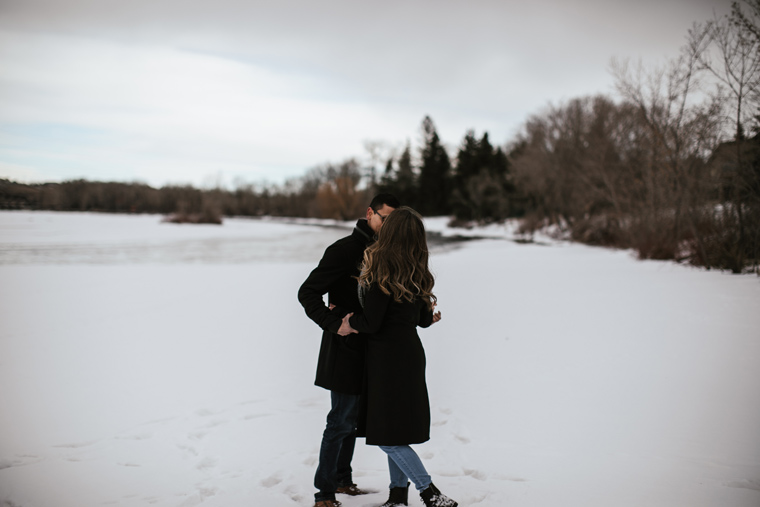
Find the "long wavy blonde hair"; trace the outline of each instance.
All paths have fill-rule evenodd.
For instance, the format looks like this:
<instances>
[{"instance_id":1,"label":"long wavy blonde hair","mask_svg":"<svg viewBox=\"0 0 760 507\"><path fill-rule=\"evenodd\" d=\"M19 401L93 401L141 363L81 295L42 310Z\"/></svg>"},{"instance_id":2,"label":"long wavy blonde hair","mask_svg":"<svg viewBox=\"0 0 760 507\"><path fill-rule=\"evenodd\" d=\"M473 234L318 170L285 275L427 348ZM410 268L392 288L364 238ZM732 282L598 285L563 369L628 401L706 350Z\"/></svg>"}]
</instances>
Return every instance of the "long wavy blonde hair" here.
<instances>
[{"instance_id":1,"label":"long wavy blonde hair","mask_svg":"<svg viewBox=\"0 0 760 507\"><path fill-rule=\"evenodd\" d=\"M428 267L429 256L424 225L421 216L410 207L402 206L392 212L384 222L376 242L365 250L359 281L362 286L368 287L374 283L378 285L382 292L393 297L396 302L412 301L419 296L431 309L438 298L432 293L434 278Z\"/></svg>"}]
</instances>

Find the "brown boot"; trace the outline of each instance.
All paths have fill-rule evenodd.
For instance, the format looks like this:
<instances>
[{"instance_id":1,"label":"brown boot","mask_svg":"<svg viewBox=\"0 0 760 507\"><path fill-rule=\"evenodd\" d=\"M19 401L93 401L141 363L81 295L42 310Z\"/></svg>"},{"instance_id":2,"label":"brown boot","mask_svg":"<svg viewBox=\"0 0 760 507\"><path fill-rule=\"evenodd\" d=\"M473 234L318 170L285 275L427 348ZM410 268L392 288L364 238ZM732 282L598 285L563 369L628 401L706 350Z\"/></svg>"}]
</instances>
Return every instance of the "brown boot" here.
<instances>
[{"instance_id":1,"label":"brown boot","mask_svg":"<svg viewBox=\"0 0 760 507\"><path fill-rule=\"evenodd\" d=\"M335 500L323 500L319 501L316 501L314 507L340 507L341 503Z\"/></svg>"},{"instance_id":2,"label":"brown boot","mask_svg":"<svg viewBox=\"0 0 760 507\"><path fill-rule=\"evenodd\" d=\"M344 494L352 496L355 496L369 494L369 492L361 489L355 484L350 484L352 485L339 487L336 489L336 493Z\"/></svg>"}]
</instances>

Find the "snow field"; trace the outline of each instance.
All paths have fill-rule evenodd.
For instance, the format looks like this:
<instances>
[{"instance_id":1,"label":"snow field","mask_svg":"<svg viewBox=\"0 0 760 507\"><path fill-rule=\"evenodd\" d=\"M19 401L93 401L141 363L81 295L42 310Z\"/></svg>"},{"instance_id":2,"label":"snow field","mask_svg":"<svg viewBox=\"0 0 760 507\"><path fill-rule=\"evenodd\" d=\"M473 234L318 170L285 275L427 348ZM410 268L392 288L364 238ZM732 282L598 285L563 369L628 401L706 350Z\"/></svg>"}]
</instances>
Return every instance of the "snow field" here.
<instances>
[{"instance_id":1,"label":"snow field","mask_svg":"<svg viewBox=\"0 0 760 507\"><path fill-rule=\"evenodd\" d=\"M346 232L303 225L247 221L214 229L163 228L147 218L59 214L40 224L40 214L0 214L0 503L3 507L162 506L311 506L320 437L329 405L329 393L312 385L321 331L304 314L295 292L331 241ZM756 507L760 502L760 312L760 283L756 277L702 271L662 262L638 262L628 253L565 243L528 246L497 239L473 242L432 256L443 321L420 333L426 349L433 425L431 441L416 447L438 487L464 505L616 507ZM387 466L383 452L358 440L354 464L356 483L377 493L359 498L340 497L345 507L377 506L387 498ZM72 257L62 246L78 243L97 246L112 217L125 235L115 234L105 255L94 248ZM222 255L195 248L192 258L183 257L176 231L193 236L194 246L207 241ZM7 261L20 247L47 253L33 262ZM137 262L112 254L134 244ZM44 235L62 228L72 235ZM245 252L259 245L265 253ZM415 494L409 505L422 505Z\"/></svg>"}]
</instances>

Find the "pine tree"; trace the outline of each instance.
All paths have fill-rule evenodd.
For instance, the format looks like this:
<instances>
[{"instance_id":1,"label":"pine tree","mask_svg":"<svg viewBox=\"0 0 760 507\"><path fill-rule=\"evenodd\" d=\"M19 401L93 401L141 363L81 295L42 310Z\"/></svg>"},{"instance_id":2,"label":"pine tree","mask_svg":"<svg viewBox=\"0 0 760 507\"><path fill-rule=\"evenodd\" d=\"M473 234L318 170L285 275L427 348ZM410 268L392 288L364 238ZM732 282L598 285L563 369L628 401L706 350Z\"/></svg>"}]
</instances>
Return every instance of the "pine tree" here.
<instances>
[{"instance_id":1,"label":"pine tree","mask_svg":"<svg viewBox=\"0 0 760 507\"><path fill-rule=\"evenodd\" d=\"M458 153L454 187L451 200L453 209L457 219L486 221L503 219L511 214L510 195L514 193L514 188L510 180L508 158L501 148L494 149L488 138L488 133L484 133L482 139L477 140L473 131L469 130L466 134Z\"/></svg>"},{"instance_id":2,"label":"pine tree","mask_svg":"<svg viewBox=\"0 0 760 507\"><path fill-rule=\"evenodd\" d=\"M457 155L457 162L455 176L457 186L463 185L465 181L479 172L479 144L476 138L473 130L468 130L466 133Z\"/></svg>"},{"instance_id":3,"label":"pine tree","mask_svg":"<svg viewBox=\"0 0 760 507\"><path fill-rule=\"evenodd\" d=\"M479 154L479 143L473 130L468 130L457 153L455 175L454 173L451 201L453 212L458 219L469 220L474 219L473 214L474 203L470 202L469 193L467 190L468 182L479 173L480 169Z\"/></svg>"},{"instance_id":4,"label":"pine tree","mask_svg":"<svg viewBox=\"0 0 760 507\"><path fill-rule=\"evenodd\" d=\"M415 173L411 155L411 149L408 141L404 150L397 161L392 157L388 159L383 176L380 181L379 191L390 193L397 197L402 204L417 208L418 206L417 176Z\"/></svg>"},{"instance_id":5,"label":"pine tree","mask_svg":"<svg viewBox=\"0 0 760 507\"><path fill-rule=\"evenodd\" d=\"M398 161L398 168L396 182L398 190L397 197L402 203L413 207L419 206L416 198L418 194L416 176L412 162L411 155L411 150L408 142Z\"/></svg>"},{"instance_id":6,"label":"pine tree","mask_svg":"<svg viewBox=\"0 0 760 507\"><path fill-rule=\"evenodd\" d=\"M448 155L442 144L430 117L426 116L422 122L423 139L424 143L421 152L422 164L420 168L418 195L418 204L419 210L422 214L436 216L450 214L449 202L451 171L451 163Z\"/></svg>"}]
</instances>

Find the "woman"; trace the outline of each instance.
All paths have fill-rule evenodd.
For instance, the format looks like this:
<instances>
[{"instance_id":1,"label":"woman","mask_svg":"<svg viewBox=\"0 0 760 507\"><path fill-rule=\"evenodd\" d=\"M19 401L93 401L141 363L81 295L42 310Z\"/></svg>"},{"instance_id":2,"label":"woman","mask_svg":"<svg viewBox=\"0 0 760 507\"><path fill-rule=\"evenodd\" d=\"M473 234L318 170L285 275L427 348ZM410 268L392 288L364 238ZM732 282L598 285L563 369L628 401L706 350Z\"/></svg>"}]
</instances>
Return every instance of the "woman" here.
<instances>
[{"instance_id":1,"label":"woman","mask_svg":"<svg viewBox=\"0 0 760 507\"><path fill-rule=\"evenodd\" d=\"M444 495L436 488L419 458L409 445L430 440L430 410L425 378L425 353L416 330L416 326L427 327L441 319L440 312L434 312L436 298L432 292L434 278L428 267L428 252L424 227L420 214L408 207L400 207L391 213L385 221L376 242L365 251L359 282L360 297L363 307L362 314L347 314L338 333L344 335L359 332L368 334L366 367L365 428L359 427L369 445L378 445L387 454L391 479L389 500L381 507L408 505L408 480L413 481L426 507L456 507L457 503Z\"/></svg>"}]
</instances>

